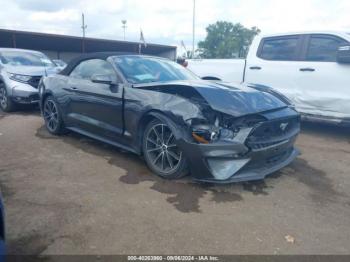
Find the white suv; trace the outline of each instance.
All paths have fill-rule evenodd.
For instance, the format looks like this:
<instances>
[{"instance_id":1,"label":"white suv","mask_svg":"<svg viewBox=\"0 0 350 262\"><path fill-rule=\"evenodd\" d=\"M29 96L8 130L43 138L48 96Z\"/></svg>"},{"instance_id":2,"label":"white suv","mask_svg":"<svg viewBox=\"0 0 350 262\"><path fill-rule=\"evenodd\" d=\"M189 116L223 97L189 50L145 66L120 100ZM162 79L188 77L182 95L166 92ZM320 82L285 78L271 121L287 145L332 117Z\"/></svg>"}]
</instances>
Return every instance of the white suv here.
<instances>
[{"instance_id":1,"label":"white suv","mask_svg":"<svg viewBox=\"0 0 350 262\"><path fill-rule=\"evenodd\" d=\"M38 89L38 85L42 76L50 74L56 73L57 69L50 59L42 53L35 51L18 49L0 48L0 106L3 111L8 112L15 110L17 104L33 104L39 102Z\"/></svg>"}]
</instances>

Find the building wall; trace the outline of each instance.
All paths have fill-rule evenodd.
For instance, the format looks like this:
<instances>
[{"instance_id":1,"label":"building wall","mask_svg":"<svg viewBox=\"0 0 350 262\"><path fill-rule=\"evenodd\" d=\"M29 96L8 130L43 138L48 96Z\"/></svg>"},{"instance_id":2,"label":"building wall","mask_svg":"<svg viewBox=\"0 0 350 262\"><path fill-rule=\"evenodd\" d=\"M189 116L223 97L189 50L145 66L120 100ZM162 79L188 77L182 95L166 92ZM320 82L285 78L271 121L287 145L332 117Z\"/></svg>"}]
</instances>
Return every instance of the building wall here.
<instances>
[{"instance_id":1,"label":"building wall","mask_svg":"<svg viewBox=\"0 0 350 262\"><path fill-rule=\"evenodd\" d=\"M62 60L66 62L67 63L68 63L74 58L80 55L81 55L81 53L67 52L59 52L57 58Z\"/></svg>"},{"instance_id":2,"label":"building wall","mask_svg":"<svg viewBox=\"0 0 350 262\"><path fill-rule=\"evenodd\" d=\"M61 52L57 51L41 50L37 50L47 55L49 58L54 59L59 59L64 61L67 63L68 63L74 58L82 54L78 52Z\"/></svg>"},{"instance_id":3,"label":"building wall","mask_svg":"<svg viewBox=\"0 0 350 262\"><path fill-rule=\"evenodd\" d=\"M53 51L43 50L36 50L39 51L45 54L50 58L53 59L57 59L57 52Z\"/></svg>"},{"instance_id":4,"label":"building wall","mask_svg":"<svg viewBox=\"0 0 350 262\"><path fill-rule=\"evenodd\" d=\"M176 51L172 50L171 51L163 52L159 53L160 58L161 57L168 58L168 59L173 60L175 61L177 57L176 56Z\"/></svg>"}]
</instances>

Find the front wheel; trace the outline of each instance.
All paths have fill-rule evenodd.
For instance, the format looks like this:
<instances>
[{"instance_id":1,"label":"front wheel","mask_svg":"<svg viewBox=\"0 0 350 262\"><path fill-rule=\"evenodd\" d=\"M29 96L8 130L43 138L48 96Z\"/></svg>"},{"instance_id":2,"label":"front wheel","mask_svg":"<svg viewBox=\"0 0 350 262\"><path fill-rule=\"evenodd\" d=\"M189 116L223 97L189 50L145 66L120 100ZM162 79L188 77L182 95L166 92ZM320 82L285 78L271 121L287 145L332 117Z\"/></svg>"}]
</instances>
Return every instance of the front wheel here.
<instances>
[{"instance_id":1,"label":"front wheel","mask_svg":"<svg viewBox=\"0 0 350 262\"><path fill-rule=\"evenodd\" d=\"M45 121L45 125L47 129L50 133L55 135L59 135L65 132L64 124L62 118L61 112L57 104L57 103L52 96L50 96L45 99L43 106L43 116Z\"/></svg>"},{"instance_id":2,"label":"front wheel","mask_svg":"<svg viewBox=\"0 0 350 262\"><path fill-rule=\"evenodd\" d=\"M168 125L164 123L159 120L152 120L147 126L144 132L143 141L143 151L145 160L148 166L153 172L159 176L169 179L176 179L185 176L188 172L187 162L183 153L176 143L176 140L172 131Z\"/></svg>"},{"instance_id":3,"label":"front wheel","mask_svg":"<svg viewBox=\"0 0 350 262\"><path fill-rule=\"evenodd\" d=\"M8 95L6 87L4 85L0 85L0 106L2 110L6 112L10 112L15 110L15 104Z\"/></svg>"}]
</instances>

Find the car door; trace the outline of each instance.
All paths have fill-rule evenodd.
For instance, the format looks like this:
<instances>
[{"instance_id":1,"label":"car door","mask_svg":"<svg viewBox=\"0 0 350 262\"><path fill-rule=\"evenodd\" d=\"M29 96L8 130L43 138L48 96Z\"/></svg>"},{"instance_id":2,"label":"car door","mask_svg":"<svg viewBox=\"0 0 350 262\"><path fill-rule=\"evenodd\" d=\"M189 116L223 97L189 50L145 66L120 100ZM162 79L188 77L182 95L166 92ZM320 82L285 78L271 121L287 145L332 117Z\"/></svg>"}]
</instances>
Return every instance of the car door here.
<instances>
[{"instance_id":1,"label":"car door","mask_svg":"<svg viewBox=\"0 0 350 262\"><path fill-rule=\"evenodd\" d=\"M123 85L119 84L117 75L112 65L107 61L100 59L90 59L80 63L70 74L66 90L69 94L68 117L69 121L73 127L81 131L108 139L117 140L121 137L123 130L122 107L122 103ZM98 75L109 75L113 79L116 84L97 83L92 81L93 76Z\"/></svg>"},{"instance_id":2,"label":"car door","mask_svg":"<svg viewBox=\"0 0 350 262\"><path fill-rule=\"evenodd\" d=\"M324 116L335 118L341 118L350 117L350 65L337 63L337 51L340 46L349 45L349 42L342 38L334 35L326 34L309 34L306 39L303 50L302 61L300 61L297 74L296 83L300 91L296 99L300 111L308 114Z\"/></svg>"},{"instance_id":3,"label":"car door","mask_svg":"<svg viewBox=\"0 0 350 262\"><path fill-rule=\"evenodd\" d=\"M285 36L268 37L260 39L258 37L253 43L250 50L257 50L257 52L250 52L247 58L245 82L253 84L257 84L269 86L287 96L293 103L297 103L296 97L300 87L296 82L297 74L299 73L298 69L303 39L302 35L289 35Z\"/></svg>"}]
</instances>

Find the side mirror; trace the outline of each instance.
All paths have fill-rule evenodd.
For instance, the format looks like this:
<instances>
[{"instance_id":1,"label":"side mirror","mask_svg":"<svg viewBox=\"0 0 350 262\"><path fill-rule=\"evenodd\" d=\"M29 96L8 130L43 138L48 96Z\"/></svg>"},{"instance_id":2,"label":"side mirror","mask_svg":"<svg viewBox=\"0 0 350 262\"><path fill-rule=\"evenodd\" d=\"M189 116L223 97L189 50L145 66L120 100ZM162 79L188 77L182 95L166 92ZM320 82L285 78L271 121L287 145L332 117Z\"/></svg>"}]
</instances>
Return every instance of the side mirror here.
<instances>
[{"instance_id":1,"label":"side mirror","mask_svg":"<svg viewBox=\"0 0 350 262\"><path fill-rule=\"evenodd\" d=\"M113 76L109 75L104 75L96 74L91 77L91 81L94 83L106 84L111 85L116 85L117 83L117 82L114 78Z\"/></svg>"},{"instance_id":2,"label":"side mirror","mask_svg":"<svg viewBox=\"0 0 350 262\"><path fill-rule=\"evenodd\" d=\"M350 64L350 45L346 46L343 46L338 48L337 55L337 62L340 63L345 63Z\"/></svg>"}]
</instances>

